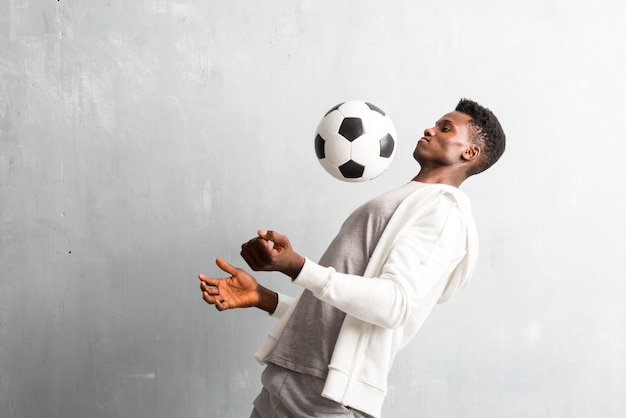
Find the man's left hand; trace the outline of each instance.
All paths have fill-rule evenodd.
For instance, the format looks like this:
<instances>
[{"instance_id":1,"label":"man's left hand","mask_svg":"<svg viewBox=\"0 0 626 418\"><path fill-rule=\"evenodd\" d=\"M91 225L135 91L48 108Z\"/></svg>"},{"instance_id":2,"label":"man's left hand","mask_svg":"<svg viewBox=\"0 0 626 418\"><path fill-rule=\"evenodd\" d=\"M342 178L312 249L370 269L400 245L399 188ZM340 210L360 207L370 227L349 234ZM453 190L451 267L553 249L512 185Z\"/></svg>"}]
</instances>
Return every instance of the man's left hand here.
<instances>
[{"instance_id":1,"label":"man's left hand","mask_svg":"<svg viewBox=\"0 0 626 418\"><path fill-rule=\"evenodd\" d=\"M305 259L294 251L287 236L281 234L274 231L258 230L258 236L250 240L242 245L241 254L243 258L252 269L256 271L279 271L287 275L293 279L298 275L304 264Z\"/></svg>"}]
</instances>

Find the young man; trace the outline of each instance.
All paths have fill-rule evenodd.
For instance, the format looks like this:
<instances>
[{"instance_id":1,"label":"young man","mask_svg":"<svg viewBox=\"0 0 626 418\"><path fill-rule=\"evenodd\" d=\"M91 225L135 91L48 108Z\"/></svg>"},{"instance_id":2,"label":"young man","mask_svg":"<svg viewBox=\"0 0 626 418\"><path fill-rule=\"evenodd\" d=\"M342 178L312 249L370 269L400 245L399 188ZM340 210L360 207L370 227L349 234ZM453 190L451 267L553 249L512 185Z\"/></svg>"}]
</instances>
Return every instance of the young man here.
<instances>
[{"instance_id":1,"label":"young man","mask_svg":"<svg viewBox=\"0 0 626 418\"><path fill-rule=\"evenodd\" d=\"M386 392L388 374L395 356L414 336L436 303L445 301L467 284L475 266L478 248L476 233L468 198L458 188L464 180L487 169L499 159L505 148L505 135L495 115L489 110L470 100L461 99L454 111L443 116L416 144L414 157L420 165L420 171L412 181L361 206L347 218L338 234L317 264L294 251L287 237L276 232L259 230L258 236L242 245L241 256L254 271L281 271L305 289L297 300L276 293L258 284L252 276L218 258L217 265L231 276L220 279L199 275L203 299L220 310L257 306L280 320L255 355L266 367L263 373L263 389L254 402L252 417L379 417Z\"/></svg>"}]
</instances>

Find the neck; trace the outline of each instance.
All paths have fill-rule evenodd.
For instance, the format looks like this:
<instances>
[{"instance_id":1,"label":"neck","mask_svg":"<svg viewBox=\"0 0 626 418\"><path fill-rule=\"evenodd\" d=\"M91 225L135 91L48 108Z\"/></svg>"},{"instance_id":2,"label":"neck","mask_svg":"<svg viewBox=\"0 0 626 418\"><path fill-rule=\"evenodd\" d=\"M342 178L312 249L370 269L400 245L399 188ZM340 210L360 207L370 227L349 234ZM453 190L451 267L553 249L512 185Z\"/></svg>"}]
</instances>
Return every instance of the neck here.
<instances>
[{"instance_id":1,"label":"neck","mask_svg":"<svg viewBox=\"0 0 626 418\"><path fill-rule=\"evenodd\" d=\"M426 169L422 169L412 180L424 183L433 184L444 184L452 186L458 188L467 177L458 173L442 170L434 169L430 170Z\"/></svg>"}]
</instances>

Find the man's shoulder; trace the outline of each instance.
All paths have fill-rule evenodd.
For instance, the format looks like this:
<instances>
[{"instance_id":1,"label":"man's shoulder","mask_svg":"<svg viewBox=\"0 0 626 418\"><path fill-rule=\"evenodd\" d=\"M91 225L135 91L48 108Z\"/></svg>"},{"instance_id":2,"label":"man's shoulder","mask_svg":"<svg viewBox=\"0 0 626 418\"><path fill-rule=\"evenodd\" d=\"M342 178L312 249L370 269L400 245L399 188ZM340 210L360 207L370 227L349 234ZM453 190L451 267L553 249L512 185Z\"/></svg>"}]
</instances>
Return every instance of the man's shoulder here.
<instances>
[{"instance_id":1,"label":"man's shoulder","mask_svg":"<svg viewBox=\"0 0 626 418\"><path fill-rule=\"evenodd\" d=\"M462 191L456 187L445 184L429 184L425 187L415 191L414 201L418 202L422 202L432 207L448 208L453 205L458 206L460 211L470 215L471 211L471 203L469 197ZM423 196L417 194L422 192Z\"/></svg>"},{"instance_id":2,"label":"man's shoulder","mask_svg":"<svg viewBox=\"0 0 626 418\"><path fill-rule=\"evenodd\" d=\"M417 189L405 198L395 215L414 225L427 225L435 229L441 229L445 224L452 223L465 224L472 217L470 201L466 194L455 187L442 184L429 184Z\"/></svg>"},{"instance_id":3,"label":"man's shoulder","mask_svg":"<svg viewBox=\"0 0 626 418\"><path fill-rule=\"evenodd\" d=\"M465 209L469 210L471 207L469 198L464 192L457 188L446 184L436 183L431 184L417 183L417 185L413 187L412 191L405 196L404 201L412 206L421 205L427 206L438 205L446 206L452 203L457 203Z\"/></svg>"}]
</instances>

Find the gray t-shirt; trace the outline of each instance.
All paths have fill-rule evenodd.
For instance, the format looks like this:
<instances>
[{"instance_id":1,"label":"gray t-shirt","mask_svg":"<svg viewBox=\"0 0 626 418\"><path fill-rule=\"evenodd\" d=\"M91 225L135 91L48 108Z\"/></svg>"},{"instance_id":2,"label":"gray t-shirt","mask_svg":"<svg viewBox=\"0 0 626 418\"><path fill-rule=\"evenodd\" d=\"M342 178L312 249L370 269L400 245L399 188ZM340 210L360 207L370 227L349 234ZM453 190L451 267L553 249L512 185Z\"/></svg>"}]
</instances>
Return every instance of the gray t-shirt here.
<instances>
[{"instance_id":1,"label":"gray t-shirt","mask_svg":"<svg viewBox=\"0 0 626 418\"><path fill-rule=\"evenodd\" d=\"M304 290L293 313L280 337L276 346L266 361L293 371L325 379L328 372L328 368L345 313L319 300L308 290ZM359 207L346 219L339 232L319 261L320 265L327 267L331 266L341 273L357 275L362 275L375 248L389 220L399 205L406 196L424 186L424 183L410 182L401 187L371 200Z\"/></svg>"}]
</instances>

